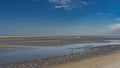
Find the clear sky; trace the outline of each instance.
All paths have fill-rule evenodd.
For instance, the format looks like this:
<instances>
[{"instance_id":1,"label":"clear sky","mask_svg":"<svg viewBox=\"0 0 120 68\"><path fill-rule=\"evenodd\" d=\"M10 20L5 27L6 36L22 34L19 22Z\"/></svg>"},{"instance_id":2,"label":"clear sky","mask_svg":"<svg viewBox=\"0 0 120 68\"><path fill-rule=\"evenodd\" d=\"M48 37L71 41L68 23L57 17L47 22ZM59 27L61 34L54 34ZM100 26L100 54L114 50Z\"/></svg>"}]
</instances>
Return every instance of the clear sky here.
<instances>
[{"instance_id":1,"label":"clear sky","mask_svg":"<svg viewBox=\"0 0 120 68\"><path fill-rule=\"evenodd\" d=\"M25 35L34 36L53 35L119 35L120 33L120 0L0 0L0 35Z\"/></svg>"}]
</instances>

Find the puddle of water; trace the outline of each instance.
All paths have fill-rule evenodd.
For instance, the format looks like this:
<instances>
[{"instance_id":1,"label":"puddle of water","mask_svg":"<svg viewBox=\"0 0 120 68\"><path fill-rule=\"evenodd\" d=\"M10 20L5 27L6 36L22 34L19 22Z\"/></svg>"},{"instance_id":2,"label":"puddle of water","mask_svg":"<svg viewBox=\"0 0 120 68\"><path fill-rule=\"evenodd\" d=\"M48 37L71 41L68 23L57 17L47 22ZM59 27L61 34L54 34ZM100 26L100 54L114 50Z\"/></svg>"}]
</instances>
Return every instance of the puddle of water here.
<instances>
[{"instance_id":1,"label":"puddle of water","mask_svg":"<svg viewBox=\"0 0 120 68\"><path fill-rule=\"evenodd\" d=\"M0 50L0 65L8 63L17 62L22 62L30 60L34 60L36 59L43 58L51 56L56 56L63 55L67 54L80 52L84 51L89 48L91 47L102 46L109 45L113 45L120 44L120 43L117 39L117 41L104 42L96 43L87 43L73 44L61 46L49 46L51 47L47 46L43 47L45 46L11 46L15 48L11 48Z\"/></svg>"}]
</instances>

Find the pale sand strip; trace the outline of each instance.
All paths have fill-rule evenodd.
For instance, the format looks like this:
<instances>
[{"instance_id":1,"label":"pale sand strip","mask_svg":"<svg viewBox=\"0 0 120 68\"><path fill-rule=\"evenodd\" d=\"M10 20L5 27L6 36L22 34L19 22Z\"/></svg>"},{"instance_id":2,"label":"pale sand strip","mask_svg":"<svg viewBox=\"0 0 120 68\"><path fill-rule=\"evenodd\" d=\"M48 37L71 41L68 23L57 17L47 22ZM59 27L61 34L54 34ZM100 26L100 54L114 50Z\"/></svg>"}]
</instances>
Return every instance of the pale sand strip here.
<instances>
[{"instance_id":1,"label":"pale sand strip","mask_svg":"<svg viewBox=\"0 0 120 68\"><path fill-rule=\"evenodd\" d=\"M96 57L84 60L71 62L72 63L68 63L57 65L52 66L49 68L120 68L120 53L113 53L115 54L103 55L105 56Z\"/></svg>"},{"instance_id":2,"label":"pale sand strip","mask_svg":"<svg viewBox=\"0 0 120 68\"><path fill-rule=\"evenodd\" d=\"M101 68L120 68L120 58L118 59L116 59L116 60L112 62L102 66Z\"/></svg>"},{"instance_id":3,"label":"pale sand strip","mask_svg":"<svg viewBox=\"0 0 120 68\"><path fill-rule=\"evenodd\" d=\"M15 38L24 37L26 36L0 36L0 38Z\"/></svg>"},{"instance_id":4,"label":"pale sand strip","mask_svg":"<svg viewBox=\"0 0 120 68\"><path fill-rule=\"evenodd\" d=\"M0 45L0 49L10 48L10 46Z\"/></svg>"}]
</instances>

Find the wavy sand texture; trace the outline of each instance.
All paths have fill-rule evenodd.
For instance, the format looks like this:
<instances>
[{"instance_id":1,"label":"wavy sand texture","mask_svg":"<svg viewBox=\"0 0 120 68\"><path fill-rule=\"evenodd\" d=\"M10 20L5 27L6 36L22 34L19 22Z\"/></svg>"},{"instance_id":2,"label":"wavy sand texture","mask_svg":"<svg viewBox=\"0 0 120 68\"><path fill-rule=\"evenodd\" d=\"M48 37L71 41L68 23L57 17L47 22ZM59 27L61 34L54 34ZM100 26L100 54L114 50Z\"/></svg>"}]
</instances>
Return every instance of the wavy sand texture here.
<instances>
[{"instance_id":1,"label":"wavy sand texture","mask_svg":"<svg viewBox=\"0 0 120 68\"><path fill-rule=\"evenodd\" d=\"M98 57L96 57L84 60L72 62L71 63L67 63L58 65L51 66L50 68L120 68L120 53L114 53L116 54L111 54Z\"/></svg>"}]
</instances>

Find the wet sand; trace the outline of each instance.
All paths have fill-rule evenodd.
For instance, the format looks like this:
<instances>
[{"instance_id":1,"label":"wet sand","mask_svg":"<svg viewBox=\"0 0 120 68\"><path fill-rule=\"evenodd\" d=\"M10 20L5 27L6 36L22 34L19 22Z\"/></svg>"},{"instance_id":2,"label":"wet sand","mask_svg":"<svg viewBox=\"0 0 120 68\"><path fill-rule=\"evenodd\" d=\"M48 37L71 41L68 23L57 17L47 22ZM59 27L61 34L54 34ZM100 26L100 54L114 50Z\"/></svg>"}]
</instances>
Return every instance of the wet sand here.
<instances>
[{"instance_id":1,"label":"wet sand","mask_svg":"<svg viewBox=\"0 0 120 68\"><path fill-rule=\"evenodd\" d=\"M26 36L0 36L0 38L19 38L24 37Z\"/></svg>"},{"instance_id":2,"label":"wet sand","mask_svg":"<svg viewBox=\"0 0 120 68\"><path fill-rule=\"evenodd\" d=\"M77 61L72 62L68 63L61 64L52 66L49 68L120 68L120 52L118 52L116 53L110 54L97 57L94 57L89 59Z\"/></svg>"},{"instance_id":3,"label":"wet sand","mask_svg":"<svg viewBox=\"0 0 120 68\"><path fill-rule=\"evenodd\" d=\"M11 48L8 46L0 45L0 49Z\"/></svg>"}]
</instances>

